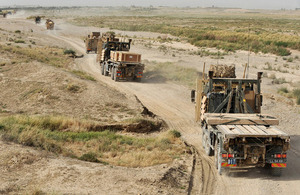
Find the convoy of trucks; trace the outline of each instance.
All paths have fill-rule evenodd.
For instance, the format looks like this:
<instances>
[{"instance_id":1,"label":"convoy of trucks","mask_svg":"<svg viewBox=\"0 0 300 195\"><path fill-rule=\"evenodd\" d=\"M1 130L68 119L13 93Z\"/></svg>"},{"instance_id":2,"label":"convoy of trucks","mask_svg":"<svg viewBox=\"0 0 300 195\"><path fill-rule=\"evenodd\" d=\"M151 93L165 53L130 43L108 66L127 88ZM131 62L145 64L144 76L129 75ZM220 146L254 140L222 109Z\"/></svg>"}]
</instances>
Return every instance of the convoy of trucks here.
<instances>
[{"instance_id":1,"label":"convoy of trucks","mask_svg":"<svg viewBox=\"0 0 300 195\"><path fill-rule=\"evenodd\" d=\"M212 66L209 76L206 80L203 70L203 78L197 80L197 89L192 91L192 101L196 103L195 110L195 119L202 128L202 144L207 155L214 156L216 167L220 175L225 168L246 167L270 167L272 175L280 176L282 169L286 167L287 157L287 151L290 146L290 137L285 133L276 127L279 123L277 119L269 115L261 114L261 108L263 99L260 86L262 73L259 72L256 79L235 78L235 74L234 67L221 66Z\"/></svg>"},{"instance_id":2,"label":"convoy of trucks","mask_svg":"<svg viewBox=\"0 0 300 195\"><path fill-rule=\"evenodd\" d=\"M287 151L290 147L290 137L275 126L280 123L276 118L265 114L261 114L261 109L263 98L261 92L261 79L262 73L258 72L256 79L236 78L235 73L235 67L223 65L211 65L207 79L204 73L206 68L204 64L202 79L197 78L197 86L196 90L192 90L191 96L192 100L195 104L195 119L202 129L202 142L206 155L214 156L216 169L221 175L225 168L248 167L270 167L272 174L280 177L282 169L286 167L287 159ZM97 61L101 68L101 74L107 76L110 74L113 81L128 80L141 81L143 76L144 66L141 62L141 54L129 52L132 40L122 41L110 32L102 34L99 32L93 32L84 39L87 53L92 52L97 53ZM54 30L54 22L47 18L46 25L47 29ZM41 17L37 16L35 19L36 24L40 22Z\"/></svg>"}]
</instances>

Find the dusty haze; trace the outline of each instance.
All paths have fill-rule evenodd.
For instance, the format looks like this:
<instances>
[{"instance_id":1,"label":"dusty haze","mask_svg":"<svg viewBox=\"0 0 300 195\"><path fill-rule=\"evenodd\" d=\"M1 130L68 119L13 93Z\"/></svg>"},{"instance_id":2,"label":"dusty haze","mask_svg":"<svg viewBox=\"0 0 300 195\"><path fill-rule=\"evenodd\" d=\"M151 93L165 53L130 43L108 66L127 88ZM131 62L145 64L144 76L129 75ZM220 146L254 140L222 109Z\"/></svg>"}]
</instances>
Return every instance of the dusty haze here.
<instances>
[{"instance_id":1,"label":"dusty haze","mask_svg":"<svg viewBox=\"0 0 300 195\"><path fill-rule=\"evenodd\" d=\"M37 5L42 6L129 6L133 5L138 6L173 6L184 7L188 6L193 7L209 7L213 6L218 7L230 7L252 9L291 9L300 8L300 0L288 0L284 1L280 0L263 0L265 1L257 0L251 0L253 1L245 0L192 0L188 0L184 1L180 0L168 0L164 1L158 0L112 0L108 1L90 0L83 1L79 0L63 0L65 1L57 0L48 1L40 0L14 0L8 1L0 0L0 6L12 6L16 5L37 6Z\"/></svg>"}]
</instances>

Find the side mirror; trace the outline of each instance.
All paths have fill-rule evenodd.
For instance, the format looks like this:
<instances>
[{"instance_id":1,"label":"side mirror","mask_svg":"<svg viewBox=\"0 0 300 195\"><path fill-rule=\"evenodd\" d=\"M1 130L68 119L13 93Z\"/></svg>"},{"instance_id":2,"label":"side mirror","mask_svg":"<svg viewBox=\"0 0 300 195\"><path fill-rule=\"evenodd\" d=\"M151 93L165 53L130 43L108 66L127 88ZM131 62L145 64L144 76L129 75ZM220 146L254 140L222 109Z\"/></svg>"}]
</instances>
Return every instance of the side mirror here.
<instances>
[{"instance_id":1,"label":"side mirror","mask_svg":"<svg viewBox=\"0 0 300 195\"><path fill-rule=\"evenodd\" d=\"M191 102L193 102L194 104L195 100L195 90L191 90Z\"/></svg>"}]
</instances>

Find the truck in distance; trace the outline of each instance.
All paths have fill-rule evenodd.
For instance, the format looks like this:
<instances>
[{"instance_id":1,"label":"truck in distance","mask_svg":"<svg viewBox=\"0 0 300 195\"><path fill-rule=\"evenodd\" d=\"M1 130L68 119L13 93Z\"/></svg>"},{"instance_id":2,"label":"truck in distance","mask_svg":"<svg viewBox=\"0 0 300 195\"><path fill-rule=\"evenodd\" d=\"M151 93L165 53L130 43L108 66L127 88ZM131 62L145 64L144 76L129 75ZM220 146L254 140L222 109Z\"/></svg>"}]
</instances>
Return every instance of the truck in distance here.
<instances>
[{"instance_id":1,"label":"truck in distance","mask_svg":"<svg viewBox=\"0 0 300 195\"><path fill-rule=\"evenodd\" d=\"M87 36L84 40L86 48L86 53L88 54L89 52L93 52L97 53L97 48L100 35L100 32L92 32L91 34Z\"/></svg>"},{"instance_id":2,"label":"truck in distance","mask_svg":"<svg viewBox=\"0 0 300 195\"><path fill-rule=\"evenodd\" d=\"M47 30L53 30L54 28L54 22L52 20L48 19L46 21L46 26Z\"/></svg>"}]
</instances>

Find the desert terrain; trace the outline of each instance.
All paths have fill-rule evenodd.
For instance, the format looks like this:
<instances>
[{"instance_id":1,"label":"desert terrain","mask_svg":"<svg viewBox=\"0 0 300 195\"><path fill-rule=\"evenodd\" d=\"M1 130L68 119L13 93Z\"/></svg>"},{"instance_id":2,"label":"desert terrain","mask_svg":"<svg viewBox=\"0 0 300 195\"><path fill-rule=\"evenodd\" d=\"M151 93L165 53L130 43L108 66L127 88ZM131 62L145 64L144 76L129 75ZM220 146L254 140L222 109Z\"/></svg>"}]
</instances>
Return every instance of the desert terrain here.
<instances>
[{"instance_id":1,"label":"desert terrain","mask_svg":"<svg viewBox=\"0 0 300 195\"><path fill-rule=\"evenodd\" d=\"M76 17L91 17L98 14L97 9L83 8L82 9L50 10L19 10L17 14L0 19L1 52L0 57L0 93L1 131L9 122L10 116L26 128L24 120L35 120L35 117L46 116L57 117L69 126L62 128L62 132L83 133L78 126L99 133L107 127L117 132L113 136L126 136L125 142L131 141L129 146L125 145L123 154L118 149L96 153L101 162L87 162L81 159L87 151L97 151L95 139L78 141L79 138L66 138L67 142L58 141L59 150L51 141L47 146L37 141L40 137L35 135L36 140L26 139L26 134L16 139L13 134L3 135L0 144L0 193L5 194L272 194L298 194L300 181L300 108L295 98L280 89L285 88L290 92L300 87L299 51L292 49L289 56L283 57L270 53L244 51L227 52L221 49L193 45L187 40L168 33L109 29L109 24L105 27L98 27L90 23L78 25ZM232 64L236 66L237 75L241 76L248 59L250 64L249 77L254 79L258 71L264 72L262 87L264 98L262 112L277 117L280 121L278 128L291 135L291 148L288 153L288 165L281 177L272 177L266 169L259 168L251 169L231 170L220 176L215 168L213 158L206 156L201 144L202 134L200 126L194 122L194 104L190 102L190 90L195 87L194 80L186 80L177 75L190 76L186 73L194 72L193 79L203 71L203 64ZM113 82L110 77L102 76L94 54L85 54L83 37L92 31L106 32L112 30L122 38L133 38L132 52L141 53L146 69L142 82ZM44 21L38 25L26 17L43 14L53 18L55 22L55 29L51 31L45 29ZM60 53L66 49L72 49L79 55L84 54L83 58L71 58ZM244 12L244 10L222 10L227 15L236 15ZM169 135L170 130L181 132L181 139ZM183 10L191 15L198 13L194 10ZM128 137L144 141L135 146L135 141ZM111 14L117 17L120 12L114 10ZM196 54L201 49L205 50L204 55ZM110 9L105 9L100 15L105 15ZM173 14L179 10L173 9L169 14ZM168 76L169 69L175 77ZM214 12L204 11L213 15ZM138 156L131 153L141 153ZM179 71L174 73L170 69ZM153 124L149 130L149 123ZM147 148L147 144L153 148Z\"/></svg>"}]
</instances>

